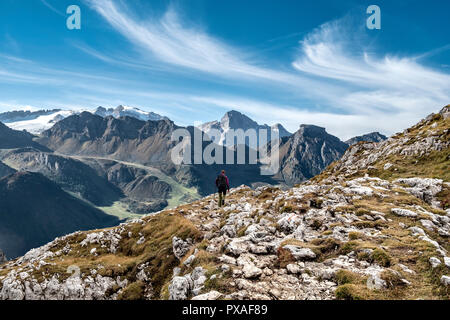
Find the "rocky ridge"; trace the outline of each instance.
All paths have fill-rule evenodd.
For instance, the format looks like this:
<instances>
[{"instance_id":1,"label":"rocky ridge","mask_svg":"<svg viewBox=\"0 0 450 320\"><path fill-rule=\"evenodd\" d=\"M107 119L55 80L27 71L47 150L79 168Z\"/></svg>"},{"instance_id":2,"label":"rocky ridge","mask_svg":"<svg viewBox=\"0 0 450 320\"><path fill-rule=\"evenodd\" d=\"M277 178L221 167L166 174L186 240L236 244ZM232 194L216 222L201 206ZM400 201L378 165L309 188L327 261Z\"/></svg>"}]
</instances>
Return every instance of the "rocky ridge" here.
<instances>
[{"instance_id":1,"label":"rocky ridge","mask_svg":"<svg viewBox=\"0 0 450 320\"><path fill-rule=\"evenodd\" d=\"M378 132L373 132L371 133L359 136L354 137L344 142L346 143L350 146L359 142L365 141L366 142L381 142L387 139L387 137L382 134Z\"/></svg>"}]
</instances>

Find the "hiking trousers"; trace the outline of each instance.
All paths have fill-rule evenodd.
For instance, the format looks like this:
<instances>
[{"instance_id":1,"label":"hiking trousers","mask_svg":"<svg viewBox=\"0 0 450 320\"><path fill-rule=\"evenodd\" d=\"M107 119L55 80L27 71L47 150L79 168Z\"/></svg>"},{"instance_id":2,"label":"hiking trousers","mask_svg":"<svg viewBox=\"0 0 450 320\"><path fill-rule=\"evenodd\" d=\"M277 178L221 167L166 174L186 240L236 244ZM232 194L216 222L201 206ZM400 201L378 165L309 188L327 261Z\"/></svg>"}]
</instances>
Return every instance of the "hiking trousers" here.
<instances>
[{"instance_id":1,"label":"hiking trousers","mask_svg":"<svg viewBox=\"0 0 450 320\"><path fill-rule=\"evenodd\" d=\"M225 204L225 200L227 189L225 188L219 188L219 201L218 203L219 207L223 206Z\"/></svg>"}]
</instances>

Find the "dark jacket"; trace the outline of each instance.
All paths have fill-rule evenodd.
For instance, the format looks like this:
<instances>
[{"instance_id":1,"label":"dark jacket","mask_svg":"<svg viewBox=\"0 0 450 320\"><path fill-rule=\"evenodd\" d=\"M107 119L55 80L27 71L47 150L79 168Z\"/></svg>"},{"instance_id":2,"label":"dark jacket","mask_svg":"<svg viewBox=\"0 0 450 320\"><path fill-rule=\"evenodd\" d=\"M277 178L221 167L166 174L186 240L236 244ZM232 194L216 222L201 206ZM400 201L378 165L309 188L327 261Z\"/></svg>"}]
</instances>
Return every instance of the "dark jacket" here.
<instances>
[{"instance_id":1,"label":"dark jacket","mask_svg":"<svg viewBox=\"0 0 450 320\"><path fill-rule=\"evenodd\" d=\"M216 186L219 190L221 189L225 189L229 190L230 188L229 184L229 180L227 176L223 174L220 174L216 179L215 184L216 182ZM222 176L225 178L226 186L227 187L223 186L222 185L221 187L220 182L222 179L221 175Z\"/></svg>"}]
</instances>

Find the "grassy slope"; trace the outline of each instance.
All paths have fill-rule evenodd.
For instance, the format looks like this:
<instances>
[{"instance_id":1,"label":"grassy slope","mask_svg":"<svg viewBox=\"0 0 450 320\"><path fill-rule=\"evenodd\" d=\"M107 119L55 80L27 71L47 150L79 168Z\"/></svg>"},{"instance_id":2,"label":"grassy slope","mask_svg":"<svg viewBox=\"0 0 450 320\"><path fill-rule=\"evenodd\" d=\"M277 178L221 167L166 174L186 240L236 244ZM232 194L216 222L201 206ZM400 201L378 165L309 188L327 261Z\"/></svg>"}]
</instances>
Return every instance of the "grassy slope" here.
<instances>
[{"instance_id":1,"label":"grassy slope","mask_svg":"<svg viewBox=\"0 0 450 320\"><path fill-rule=\"evenodd\" d=\"M420 177L423 178L435 178L442 179L448 183L450 180L450 147L439 151L432 151L431 153L420 156L404 156L397 154L388 155L371 164L371 168L365 168L360 170L352 177L360 177L368 174L373 177L378 177L390 181L400 178ZM435 114L431 123L425 125L417 124L401 133L396 134L391 138L396 139L409 138L407 145L412 144L426 137L426 133L431 131L434 132L434 136L439 136L442 141L450 141L450 118L445 119L439 114ZM341 171L333 172L339 161L333 163L325 170L320 174L310 180L316 182L320 182L332 175L339 175ZM383 168L386 163L393 163L393 169L387 170Z\"/></svg>"},{"instance_id":2,"label":"grassy slope","mask_svg":"<svg viewBox=\"0 0 450 320\"><path fill-rule=\"evenodd\" d=\"M132 292L142 289L136 278L137 266L143 263L149 263L146 272L151 275L151 281L155 298L158 298L164 284L171 279L173 269L179 262L172 253L172 239L174 235L183 238L191 237L194 241L198 242L201 236L199 232L191 222L180 215L168 212L158 215L144 218L148 223L144 225L137 223L128 224L121 234L122 238L116 254L109 253L98 245L90 245L83 247L79 244L85 239L87 234L98 230L74 234L67 239L56 244L50 251L55 252L69 244L71 250L69 254L47 260L52 263L43 267L31 275L41 282L44 274L57 274L60 280L67 279L71 274L67 272L69 266L75 265L79 267L82 277L89 275L92 269L96 269L100 275L114 277L118 276L129 281L129 287L124 291L140 299L145 292ZM94 256L89 252L96 246L98 255ZM0 276L7 274L10 270L0 269ZM145 236L145 241L138 245L136 240ZM107 294L113 294L113 290ZM131 231L132 237L128 236Z\"/></svg>"}]
</instances>

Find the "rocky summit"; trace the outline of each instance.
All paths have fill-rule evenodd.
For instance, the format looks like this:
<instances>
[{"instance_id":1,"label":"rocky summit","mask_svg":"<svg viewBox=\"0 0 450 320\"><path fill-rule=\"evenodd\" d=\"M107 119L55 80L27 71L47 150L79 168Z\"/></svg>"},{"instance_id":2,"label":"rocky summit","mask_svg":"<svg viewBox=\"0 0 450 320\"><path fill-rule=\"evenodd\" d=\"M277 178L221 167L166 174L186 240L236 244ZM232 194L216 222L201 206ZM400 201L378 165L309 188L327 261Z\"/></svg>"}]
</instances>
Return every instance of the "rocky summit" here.
<instances>
[{"instance_id":1,"label":"rocky summit","mask_svg":"<svg viewBox=\"0 0 450 320\"><path fill-rule=\"evenodd\" d=\"M218 209L216 196L211 195L197 201L126 222L114 228L76 233L64 236L0 266L0 299L173 299L213 300L221 299L450 299L450 213L449 154L450 105L437 114L432 114L415 126L380 143L359 142L348 149L341 160L335 162L319 175L288 190L267 186L252 189L244 185L232 189L223 207Z\"/></svg>"}]
</instances>

